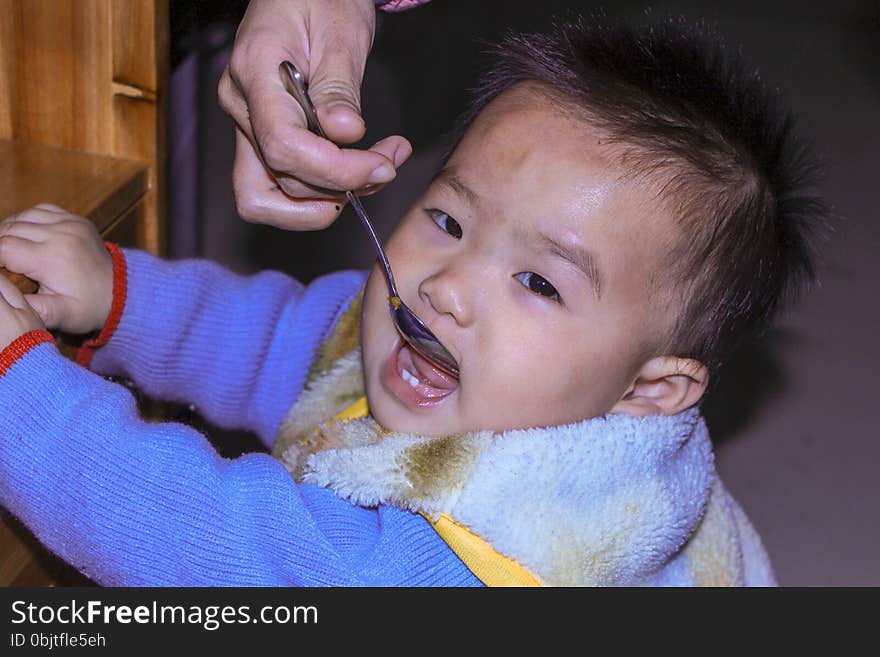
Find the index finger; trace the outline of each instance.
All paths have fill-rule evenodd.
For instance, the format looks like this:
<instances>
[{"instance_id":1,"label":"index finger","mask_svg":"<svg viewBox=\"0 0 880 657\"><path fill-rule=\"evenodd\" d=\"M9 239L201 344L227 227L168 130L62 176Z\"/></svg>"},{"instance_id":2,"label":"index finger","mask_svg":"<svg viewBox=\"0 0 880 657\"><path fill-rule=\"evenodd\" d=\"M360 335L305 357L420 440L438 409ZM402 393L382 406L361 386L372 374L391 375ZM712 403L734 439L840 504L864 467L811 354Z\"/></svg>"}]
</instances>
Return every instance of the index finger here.
<instances>
[{"instance_id":1,"label":"index finger","mask_svg":"<svg viewBox=\"0 0 880 657\"><path fill-rule=\"evenodd\" d=\"M75 216L57 206L51 206L48 204L40 204L4 218L0 223L8 223L23 222L41 224L51 224L62 223L68 220L71 216Z\"/></svg>"},{"instance_id":2,"label":"index finger","mask_svg":"<svg viewBox=\"0 0 880 657\"><path fill-rule=\"evenodd\" d=\"M0 274L0 297L11 307L19 309L24 308L28 306L23 294L16 284L4 276Z\"/></svg>"},{"instance_id":3,"label":"index finger","mask_svg":"<svg viewBox=\"0 0 880 657\"><path fill-rule=\"evenodd\" d=\"M277 173L292 176L306 183L322 188L338 190L358 189L366 184L388 182L397 175L392 161L377 152L355 149L345 149L310 132L306 127L305 117L299 104L285 89L276 68L272 76L254 82L248 92L248 106L251 112L252 134L263 160L269 169Z\"/></svg>"}]
</instances>

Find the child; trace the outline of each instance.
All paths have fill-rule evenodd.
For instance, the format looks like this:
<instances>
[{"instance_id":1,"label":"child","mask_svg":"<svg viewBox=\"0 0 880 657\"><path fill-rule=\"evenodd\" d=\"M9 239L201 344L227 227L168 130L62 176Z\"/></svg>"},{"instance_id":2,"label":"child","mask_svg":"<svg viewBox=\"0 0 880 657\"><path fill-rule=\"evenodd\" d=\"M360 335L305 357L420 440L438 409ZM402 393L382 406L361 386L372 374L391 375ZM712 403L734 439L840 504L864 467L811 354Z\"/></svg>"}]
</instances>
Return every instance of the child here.
<instances>
[{"instance_id":1,"label":"child","mask_svg":"<svg viewBox=\"0 0 880 657\"><path fill-rule=\"evenodd\" d=\"M803 157L784 118L758 80L694 31L672 23L639 31L569 22L544 35L512 35L495 51L499 61L482 82L453 153L386 245L402 298L423 318L461 365L458 379L442 373L403 345L391 322L386 285L379 271L329 274L306 287L275 271L242 278L204 261L168 262L103 243L87 221L45 204L5 220L0 229L0 264L40 281L41 293L24 298L4 280L0 285L0 396L0 501L24 521L47 546L99 583L117 585L773 585L773 573L757 535L714 471L711 445L697 406L724 354L741 336L766 326L784 293L812 273L806 240L823 207L805 193ZM198 432L182 425L142 423L128 391L92 373L128 377L150 396L191 403L218 426L251 429L273 450L225 461ZM60 357L43 325L64 331L100 332L79 351L81 367Z\"/></svg>"}]
</instances>

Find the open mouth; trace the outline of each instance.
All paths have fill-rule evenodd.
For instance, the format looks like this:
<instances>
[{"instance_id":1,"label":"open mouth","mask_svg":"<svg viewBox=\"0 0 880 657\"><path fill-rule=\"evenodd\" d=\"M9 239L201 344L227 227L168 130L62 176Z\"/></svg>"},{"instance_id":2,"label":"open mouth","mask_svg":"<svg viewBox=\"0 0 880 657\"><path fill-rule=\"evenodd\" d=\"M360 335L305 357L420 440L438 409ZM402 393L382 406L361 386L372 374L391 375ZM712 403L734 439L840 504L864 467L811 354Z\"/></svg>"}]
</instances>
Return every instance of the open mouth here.
<instances>
[{"instance_id":1,"label":"open mouth","mask_svg":"<svg viewBox=\"0 0 880 657\"><path fill-rule=\"evenodd\" d=\"M425 407L437 405L459 388L459 383L456 378L444 372L416 353L400 339L387 360L383 373L386 386L398 399L408 405Z\"/></svg>"}]
</instances>

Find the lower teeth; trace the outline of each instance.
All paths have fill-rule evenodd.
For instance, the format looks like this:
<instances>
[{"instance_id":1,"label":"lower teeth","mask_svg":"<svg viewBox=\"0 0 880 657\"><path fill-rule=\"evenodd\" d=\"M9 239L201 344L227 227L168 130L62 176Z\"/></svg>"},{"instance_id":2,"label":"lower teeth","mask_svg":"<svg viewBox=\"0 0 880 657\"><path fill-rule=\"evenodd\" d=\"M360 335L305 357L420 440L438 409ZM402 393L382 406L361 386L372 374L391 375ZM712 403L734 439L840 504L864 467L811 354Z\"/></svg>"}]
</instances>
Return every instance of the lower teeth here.
<instances>
[{"instance_id":1,"label":"lower teeth","mask_svg":"<svg viewBox=\"0 0 880 657\"><path fill-rule=\"evenodd\" d=\"M402 378L412 387L415 389L420 382L419 379L412 374L407 370L403 369L401 373Z\"/></svg>"}]
</instances>

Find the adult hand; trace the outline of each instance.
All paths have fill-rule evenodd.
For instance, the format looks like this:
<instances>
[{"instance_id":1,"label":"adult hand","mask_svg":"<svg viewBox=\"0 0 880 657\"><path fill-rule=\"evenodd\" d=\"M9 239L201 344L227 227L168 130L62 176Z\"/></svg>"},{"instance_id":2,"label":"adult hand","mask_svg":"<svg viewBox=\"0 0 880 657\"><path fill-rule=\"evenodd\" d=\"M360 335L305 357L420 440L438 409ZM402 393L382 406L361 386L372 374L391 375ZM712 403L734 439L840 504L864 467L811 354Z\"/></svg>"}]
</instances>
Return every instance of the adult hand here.
<instances>
[{"instance_id":1,"label":"adult hand","mask_svg":"<svg viewBox=\"0 0 880 657\"><path fill-rule=\"evenodd\" d=\"M246 220L296 230L324 229L340 215L345 190L373 191L396 176L396 170L413 152L409 142L401 136L386 137L367 150L339 148L336 144L312 134L306 128L305 118L295 99L285 90L277 68L282 61L291 60L304 74L323 129L332 142L346 144L362 139L366 128L360 114L360 87L375 28L375 12L373 0L251 0L237 33L231 59L220 80L218 91L221 104L237 123L233 182L238 212Z\"/></svg>"},{"instance_id":2,"label":"adult hand","mask_svg":"<svg viewBox=\"0 0 880 657\"><path fill-rule=\"evenodd\" d=\"M23 274L39 283L39 291L22 297L47 327L77 334L89 333L103 328L110 312L113 298L113 261L93 223L87 219L72 214L55 205L41 204L0 221L0 264L11 271ZM16 303L7 295L10 303Z\"/></svg>"}]
</instances>

